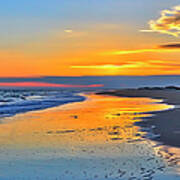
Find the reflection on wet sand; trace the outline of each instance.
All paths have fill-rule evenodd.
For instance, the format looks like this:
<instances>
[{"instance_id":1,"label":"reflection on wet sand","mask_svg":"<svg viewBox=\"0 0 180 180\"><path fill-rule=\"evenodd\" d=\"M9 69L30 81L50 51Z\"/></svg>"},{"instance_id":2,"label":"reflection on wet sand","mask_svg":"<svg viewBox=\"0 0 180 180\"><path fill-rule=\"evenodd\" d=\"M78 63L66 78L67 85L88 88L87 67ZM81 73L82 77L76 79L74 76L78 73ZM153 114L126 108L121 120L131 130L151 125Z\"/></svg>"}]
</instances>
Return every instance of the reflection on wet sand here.
<instances>
[{"instance_id":1,"label":"reflection on wet sand","mask_svg":"<svg viewBox=\"0 0 180 180\"><path fill-rule=\"evenodd\" d=\"M168 166L171 170L173 172L176 174L179 174L180 176L180 148L173 147L161 145L161 146L158 147L158 154L160 157L164 157L163 158L166 162Z\"/></svg>"},{"instance_id":2,"label":"reflection on wet sand","mask_svg":"<svg viewBox=\"0 0 180 180\"><path fill-rule=\"evenodd\" d=\"M134 125L134 123L139 121L143 118L151 116L150 112L164 110L172 107L165 104L159 103L160 101L147 98L121 98L106 96L91 95L87 96L88 99L84 102L76 103L63 106L42 111L24 114L2 120L0 127L0 161L0 170L8 166L8 172L1 175L5 179L12 179L16 176L16 179L42 179L46 177L47 180L61 179L65 180L76 179L80 180L89 179L144 179L161 178L167 172L166 177L177 178L176 174L173 175L168 172L169 165L165 157L161 152L162 150L152 141L146 139L147 132ZM20 172L17 177L16 172Z\"/></svg>"}]
</instances>

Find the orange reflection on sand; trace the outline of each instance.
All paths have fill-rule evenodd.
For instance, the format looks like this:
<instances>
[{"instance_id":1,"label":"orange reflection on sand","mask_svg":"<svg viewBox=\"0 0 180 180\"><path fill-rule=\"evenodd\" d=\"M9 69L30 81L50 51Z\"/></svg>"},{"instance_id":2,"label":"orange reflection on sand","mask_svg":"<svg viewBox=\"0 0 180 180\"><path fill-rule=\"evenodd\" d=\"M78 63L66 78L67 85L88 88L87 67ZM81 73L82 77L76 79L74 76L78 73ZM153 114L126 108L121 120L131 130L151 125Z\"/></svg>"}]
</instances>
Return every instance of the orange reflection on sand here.
<instances>
[{"instance_id":1,"label":"orange reflection on sand","mask_svg":"<svg viewBox=\"0 0 180 180\"><path fill-rule=\"evenodd\" d=\"M126 98L106 96L101 96L90 94L92 95L87 95L87 100L83 102L73 103L50 109L36 112L32 112L5 119L5 123L0 125L0 141L1 145L21 148L40 147L60 147L69 145L73 146L77 146L90 144L95 145L107 143L113 143L119 141L124 142L138 140L141 138L142 132L139 131L139 128L133 124L138 121L143 117L150 116L147 112L163 110L172 107L165 104L156 103L158 101L147 98Z\"/></svg>"},{"instance_id":2,"label":"orange reflection on sand","mask_svg":"<svg viewBox=\"0 0 180 180\"><path fill-rule=\"evenodd\" d=\"M170 166L171 170L175 172L175 173L180 175L180 148L176 147L162 145L158 147L157 146L158 153L162 158L163 156L163 159L167 162L168 166L169 168Z\"/></svg>"}]
</instances>

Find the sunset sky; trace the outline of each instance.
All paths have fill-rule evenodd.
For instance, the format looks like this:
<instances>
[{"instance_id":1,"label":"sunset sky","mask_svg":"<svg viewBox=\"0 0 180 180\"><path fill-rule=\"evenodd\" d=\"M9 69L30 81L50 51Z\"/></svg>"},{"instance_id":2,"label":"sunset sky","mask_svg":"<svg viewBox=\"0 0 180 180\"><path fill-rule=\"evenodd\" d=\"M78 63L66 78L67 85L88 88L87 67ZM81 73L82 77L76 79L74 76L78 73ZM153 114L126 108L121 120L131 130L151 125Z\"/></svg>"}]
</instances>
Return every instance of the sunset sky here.
<instances>
[{"instance_id":1,"label":"sunset sky","mask_svg":"<svg viewBox=\"0 0 180 180\"><path fill-rule=\"evenodd\" d=\"M41 76L65 76L106 75L180 75L180 0L98 0L29 0L31 1L23 0L17 1L8 0L1 1L0 12L0 77L18 77Z\"/></svg>"}]
</instances>

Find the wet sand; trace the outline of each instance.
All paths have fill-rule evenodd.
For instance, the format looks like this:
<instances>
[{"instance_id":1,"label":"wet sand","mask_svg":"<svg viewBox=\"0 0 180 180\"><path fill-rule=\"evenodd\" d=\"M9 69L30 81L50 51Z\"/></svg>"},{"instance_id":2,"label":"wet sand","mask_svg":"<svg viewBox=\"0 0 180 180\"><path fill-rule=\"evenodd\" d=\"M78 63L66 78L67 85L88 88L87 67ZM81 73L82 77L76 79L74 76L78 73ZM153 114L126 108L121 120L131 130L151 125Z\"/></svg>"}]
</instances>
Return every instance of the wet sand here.
<instances>
[{"instance_id":1,"label":"wet sand","mask_svg":"<svg viewBox=\"0 0 180 180\"><path fill-rule=\"evenodd\" d=\"M144 121L138 123L140 126L145 127L153 127L152 131L156 134L158 135L156 139L158 141L162 142L163 144L178 147L180 147L180 137L179 139L180 131L180 108L177 106L180 106L180 91L176 90L143 90L130 89L126 90L119 90L97 93L99 94L103 94L116 96L123 97L146 97L158 99L163 99L165 103L173 105L176 105L176 108L172 110L159 112L155 114L156 115L150 118L145 118Z\"/></svg>"},{"instance_id":2,"label":"wet sand","mask_svg":"<svg viewBox=\"0 0 180 180\"><path fill-rule=\"evenodd\" d=\"M170 107L165 104L160 103L160 101L147 98L125 98L109 96L92 95L87 95L87 101L69 104L37 112L31 112L24 114L20 114L10 118L6 118L1 121L0 130L0 179L7 180L89 180L144 179L154 179L161 180L172 179L174 180L179 178L179 172L174 172L179 167L173 167L177 165L174 161L175 157L170 153L168 149L162 150L155 142L145 138L146 132L142 132L139 127L133 123L140 122L142 118L149 117L155 111L165 110Z\"/></svg>"}]
</instances>

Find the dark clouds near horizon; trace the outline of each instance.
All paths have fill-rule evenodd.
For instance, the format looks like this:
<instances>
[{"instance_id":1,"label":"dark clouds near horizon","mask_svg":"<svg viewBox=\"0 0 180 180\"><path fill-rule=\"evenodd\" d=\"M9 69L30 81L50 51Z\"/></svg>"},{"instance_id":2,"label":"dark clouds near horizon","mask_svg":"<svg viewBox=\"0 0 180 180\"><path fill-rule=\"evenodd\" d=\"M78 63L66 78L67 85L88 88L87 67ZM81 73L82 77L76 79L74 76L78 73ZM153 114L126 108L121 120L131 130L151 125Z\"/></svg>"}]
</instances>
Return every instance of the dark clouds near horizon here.
<instances>
[{"instance_id":1,"label":"dark clouds near horizon","mask_svg":"<svg viewBox=\"0 0 180 180\"><path fill-rule=\"evenodd\" d=\"M157 46L160 48L171 49L175 49L180 48L180 42L178 43L174 43L164 44Z\"/></svg>"}]
</instances>

